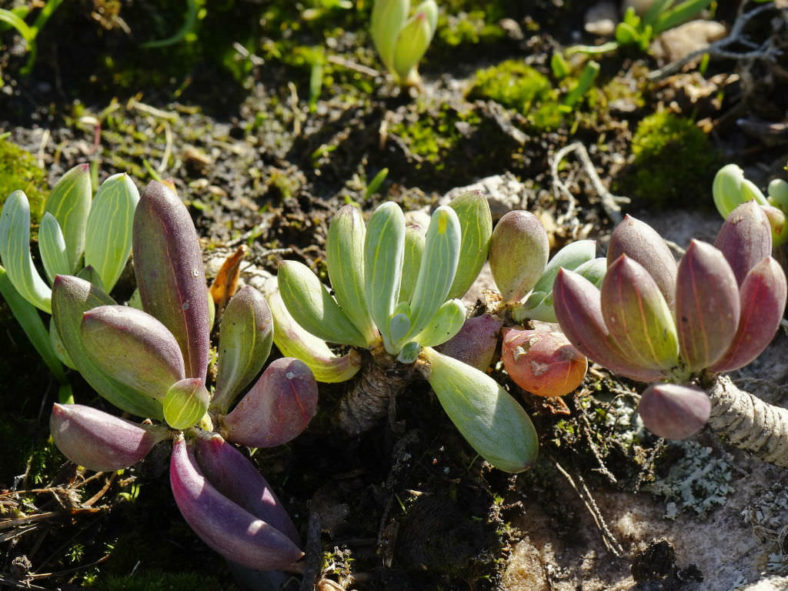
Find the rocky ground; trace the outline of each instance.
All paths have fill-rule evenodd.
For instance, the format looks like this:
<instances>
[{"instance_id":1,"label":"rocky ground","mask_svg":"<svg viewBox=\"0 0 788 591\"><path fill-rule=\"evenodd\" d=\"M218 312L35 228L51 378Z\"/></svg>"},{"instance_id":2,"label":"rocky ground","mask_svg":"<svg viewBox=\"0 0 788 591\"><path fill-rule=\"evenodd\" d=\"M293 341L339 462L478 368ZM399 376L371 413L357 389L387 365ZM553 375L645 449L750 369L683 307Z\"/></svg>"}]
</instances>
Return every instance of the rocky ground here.
<instances>
[{"instance_id":1,"label":"rocky ground","mask_svg":"<svg viewBox=\"0 0 788 591\"><path fill-rule=\"evenodd\" d=\"M600 43L620 7L565 0L523 2L458 0L442 3L439 31L421 68L422 86L401 91L381 70L366 30L371 2L194 2L206 10L188 36L162 49L141 47L145 41L168 38L183 19L183 3L84 1L60 6L39 33L36 63L27 76L22 71L30 53L14 31L2 31L0 110L1 159L21 158L12 173L0 169L0 195L20 187L43 192L76 162L91 162L99 178L126 170L141 187L151 179L171 178L192 213L211 262L243 243L249 248L247 271L274 272L279 259L293 257L324 273L326 224L339 206L356 201L366 213L388 198L408 209L428 208L453 189L480 182L497 217L512 208L526 208L540 216L555 249L575 238L598 238L601 252L620 209L648 222L681 247L692 237L710 239L721 223L711 204L711 178L721 164L736 161L759 186L782 174L787 161L785 3L720 3L706 21L657 39L649 52L627 49L596 57L602 67L593 88L569 110L556 111L588 59L580 53L569 61L570 76L557 79L550 58L572 45ZM708 432L684 443L667 444L645 432L635 413L639 386L594 367L579 390L565 399L569 414L519 390L500 370L495 372L531 414L540 434L541 457L532 470L514 477L485 466L457 433L426 384L417 381L399 395L395 414L368 433L349 439L322 413L305 434L287 446L252 455L309 541L307 557L320 563L317 589L706 590L788 589L788 473L730 449ZM198 584L212 588L308 588L296 578L251 580L234 571L196 538L179 516L166 484L166 449L119 475L81 473L48 440L47 417L57 389L4 307L0 319L7 344L0 362L0 546L0 588L192 589ZM738 383L775 404L786 405L786 335L780 334L762 359L734 376ZM657 73L687 53L699 39L717 44L708 62ZM331 408L343 391L337 386L321 389L321 408ZM103 402L78 381L77 399L102 407ZM386 167L389 172L380 186L369 191L371 180Z\"/></svg>"}]
</instances>

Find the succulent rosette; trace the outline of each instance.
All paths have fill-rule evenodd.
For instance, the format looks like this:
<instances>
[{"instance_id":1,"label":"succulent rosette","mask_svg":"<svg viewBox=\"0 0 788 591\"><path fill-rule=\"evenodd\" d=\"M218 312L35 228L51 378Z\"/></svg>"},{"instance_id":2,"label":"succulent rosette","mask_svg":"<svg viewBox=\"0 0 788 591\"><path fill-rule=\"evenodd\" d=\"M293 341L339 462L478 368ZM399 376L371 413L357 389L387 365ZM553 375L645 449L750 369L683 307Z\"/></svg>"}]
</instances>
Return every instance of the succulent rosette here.
<instances>
[{"instance_id":1,"label":"succulent rosette","mask_svg":"<svg viewBox=\"0 0 788 591\"><path fill-rule=\"evenodd\" d=\"M647 426L665 437L687 437L701 428L711 411L704 392L686 384L703 371L717 373L735 370L753 361L772 340L782 318L786 297L786 275L771 254L771 227L763 210L752 200L735 208L723 225L713 246L693 239L678 265L664 240L648 225L628 215L613 231L608 252L608 269L600 289L573 271L561 270L557 275L554 288L555 311L562 330L575 347L592 360L631 380L654 383L643 395L639 412ZM669 387L659 382L675 382Z\"/></svg>"},{"instance_id":2,"label":"succulent rosette","mask_svg":"<svg viewBox=\"0 0 788 591\"><path fill-rule=\"evenodd\" d=\"M459 299L473 283L487 257L492 222L487 199L476 193L465 193L446 206L438 207L430 217L406 214L392 201L379 206L365 225L361 212L354 206L344 206L331 221L326 246L326 259L331 290L304 264L294 261L282 261L277 278L278 292L270 297L276 328L274 340L283 353L300 357L322 382L344 382L360 370L365 373L353 384L366 384L392 395L389 375L419 372L427 379L447 414L472 446L483 458L502 470L518 473L535 461L538 445L533 425L518 403L486 373L434 349L462 331L466 318L465 307ZM340 423L352 434L368 429L388 408L387 397L375 398L376 414L359 418L350 411L343 415L342 410L352 406L340 404ZM344 356L333 353L330 344L352 348ZM498 328L486 340L494 346ZM353 400L354 387L343 400ZM380 368L394 368L388 375Z\"/></svg>"},{"instance_id":3,"label":"succulent rosette","mask_svg":"<svg viewBox=\"0 0 788 591\"><path fill-rule=\"evenodd\" d=\"M272 447L289 441L304 430L317 410L317 384L306 364L294 358L278 359L262 370L273 343L273 317L263 296L251 287L243 287L228 301L220 321L216 381L211 391L206 383L210 352L211 307L197 234L186 207L168 186L153 181L143 193L133 219L133 250L136 276L142 310L118 304L98 286L75 276L57 275L52 292L53 319L73 365L100 395L126 413L153 420L138 424L84 405L55 405L50 422L54 440L66 457L91 470L118 470L142 460L159 441L175 438L170 475L175 501L189 524L208 545L230 560L255 569L286 568L301 557L294 525L252 464L228 442L254 447Z\"/></svg>"}]
</instances>

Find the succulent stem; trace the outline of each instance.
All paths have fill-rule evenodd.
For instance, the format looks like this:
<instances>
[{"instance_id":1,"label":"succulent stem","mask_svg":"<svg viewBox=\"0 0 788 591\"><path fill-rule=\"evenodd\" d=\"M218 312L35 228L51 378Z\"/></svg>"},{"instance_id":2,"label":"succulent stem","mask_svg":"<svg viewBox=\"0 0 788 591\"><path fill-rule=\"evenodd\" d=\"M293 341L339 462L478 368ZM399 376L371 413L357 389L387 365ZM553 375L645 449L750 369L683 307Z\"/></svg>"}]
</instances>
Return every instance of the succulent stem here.
<instances>
[{"instance_id":1,"label":"succulent stem","mask_svg":"<svg viewBox=\"0 0 788 591\"><path fill-rule=\"evenodd\" d=\"M723 437L733 446L750 452L761 460L783 467L788 467L788 409L769 404L757 397L740 389L726 376L718 376L706 390L711 400L712 406L708 425L717 435Z\"/></svg>"},{"instance_id":2,"label":"succulent stem","mask_svg":"<svg viewBox=\"0 0 788 591\"><path fill-rule=\"evenodd\" d=\"M413 365L406 365L398 362L394 356L388 354L380 345L371 351L373 359L366 363L356 380L340 402L337 417L340 428L353 436L367 431L380 419L386 415L393 399L412 381L414 374Z\"/></svg>"}]
</instances>

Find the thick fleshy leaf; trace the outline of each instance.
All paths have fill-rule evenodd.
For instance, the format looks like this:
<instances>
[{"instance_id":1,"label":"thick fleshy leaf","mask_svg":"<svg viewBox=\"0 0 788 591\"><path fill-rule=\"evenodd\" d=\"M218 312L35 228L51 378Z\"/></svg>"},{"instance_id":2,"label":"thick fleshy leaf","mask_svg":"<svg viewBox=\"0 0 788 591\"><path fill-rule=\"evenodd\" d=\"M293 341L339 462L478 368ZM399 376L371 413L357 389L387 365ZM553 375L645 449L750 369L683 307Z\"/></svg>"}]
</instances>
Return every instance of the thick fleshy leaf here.
<instances>
[{"instance_id":1,"label":"thick fleshy leaf","mask_svg":"<svg viewBox=\"0 0 788 591\"><path fill-rule=\"evenodd\" d=\"M408 334L411 327L411 322L410 318L411 312L409 305L406 303L402 302L397 306L395 314L392 317L389 323L389 332L392 342L397 343L397 347L403 341Z\"/></svg>"},{"instance_id":2,"label":"thick fleshy leaf","mask_svg":"<svg viewBox=\"0 0 788 591\"><path fill-rule=\"evenodd\" d=\"M0 294L5 301L14 317L20 325L28 338L50 371L57 380L63 384L66 380L66 375L56 352L53 348L48 332L37 309L29 302L19 294L10 281L4 268L0 265Z\"/></svg>"},{"instance_id":3,"label":"thick fleshy leaf","mask_svg":"<svg viewBox=\"0 0 788 591\"><path fill-rule=\"evenodd\" d=\"M461 240L459 220L453 209L447 206L443 206L436 209L432 216L430 225L427 231L424 252L414 292L410 302L411 312L410 316L411 324L408 335L417 335L426 327L438 310L444 303L454 280L459 258Z\"/></svg>"},{"instance_id":4,"label":"thick fleshy leaf","mask_svg":"<svg viewBox=\"0 0 788 591\"><path fill-rule=\"evenodd\" d=\"M677 278L676 309L676 320L681 356L690 371L697 371L711 365L721 357L730 344L737 330L740 314L739 290L732 270L721 252L707 243L693 240L679 264Z\"/></svg>"},{"instance_id":5,"label":"thick fleshy leaf","mask_svg":"<svg viewBox=\"0 0 788 591\"><path fill-rule=\"evenodd\" d=\"M92 359L83 343L81 328L84 313L96 307L116 304L113 299L97 287L78 277L58 275L54 282L52 299L53 317L57 330L68 353L76 368L93 389L115 406L134 415L159 419L163 418L161 404L145 392L136 390L106 374Z\"/></svg>"},{"instance_id":6,"label":"thick fleshy leaf","mask_svg":"<svg viewBox=\"0 0 788 591\"><path fill-rule=\"evenodd\" d=\"M370 30L372 38L381 60L388 69L393 71L393 61L394 51L398 35L408 16L410 5L409 0L375 0L371 17L371 26Z\"/></svg>"},{"instance_id":7,"label":"thick fleshy leaf","mask_svg":"<svg viewBox=\"0 0 788 591\"><path fill-rule=\"evenodd\" d=\"M51 213L57 221L63 233L67 247L68 258L70 267L70 273L76 272L79 268L85 245L86 231L92 196L92 187L90 177L89 164L80 164L66 172L54 186L46 202L45 211Z\"/></svg>"},{"instance_id":8,"label":"thick fleshy leaf","mask_svg":"<svg viewBox=\"0 0 788 591\"><path fill-rule=\"evenodd\" d=\"M22 191L17 190L11 193L5 201L0 218L0 258L10 281L18 293L29 302L46 313L51 314L51 289L41 277L35 267L30 252L30 212L28 199Z\"/></svg>"},{"instance_id":9,"label":"thick fleshy leaf","mask_svg":"<svg viewBox=\"0 0 788 591\"><path fill-rule=\"evenodd\" d=\"M489 262L495 282L504 300L513 303L523 298L536 284L543 273L548 260L549 248L547 233L538 218L529 212L516 210L507 213L499 221L494 230L490 241Z\"/></svg>"},{"instance_id":10,"label":"thick fleshy leaf","mask_svg":"<svg viewBox=\"0 0 788 591\"><path fill-rule=\"evenodd\" d=\"M454 337L462 328L465 322L466 316L466 310L464 305L461 300L453 299L444 303L433 316L431 320L425 328L413 338L422 346L429 346L431 347L439 345Z\"/></svg>"},{"instance_id":11,"label":"thick fleshy leaf","mask_svg":"<svg viewBox=\"0 0 788 591\"><path fill-rule=\"evenodd\" d=\"M373 343L378 335L368 309L364 291L364 242L366 231L362 215L358 208L347 204L331 220L326 245L326 261L329 277L337 302L355 327L369 344Z\"/></svg>"},{"instance_id":12,"label":"thick fleshy leaf","mask_svg":"<svg viewBox=\"0 0 788 591\"><path fill-rule=\"evenodd\" d=\"M465 320L461 329L452 339L446 342L439 347L440 352L485 372L490 366L493 360L502 323L500 319L488 313Z\"/></svg>"},{"instance_id":13,"label":"thick fleshy leaf","mask_svg":"<svg viewBox=\"0 0 788 591\"><path fill-rule=\"evenodd\" d=\"M676 327L672 313L660 291L659 286L643 266L624 254L609 266L601 290L601 306L606 325L611 336L625 356L640 365L660 370L670 370L678 365L679 344Z\"/></svg>"},{"instance_id":14,"label":"thick fleshy leaf","mask_svg":"<svg viewBox=\"0 0 788 591\"><path fill-rule=\"evenodd\" d=\"M201 432L194 441L195 453L198 464L206 478L214 485L219 492L251 513L287 535L296 544L300 544L298 532L289 515L265 479L250 461L242 453L216 433L209 434Z\"/></svg>"},{"instance_id":15,"label":"thick fleshy leaf","mask_svg":"<svg viewBox=\"0 0 788 591\"><path fill-rule=\"evenodd\" d=\"M594 259L596 252L596 242L593 240L580 240L570 243L559 250L549 261L545 267L543 272L533 289L536 292L541 292L550 293L559 269L575 270L582 265Z\"/></svg>"},{"instance_id":16,"label":"thick fleshy leaf","mask_svg":"<svg viewBox=\"0 0 788 591\"><path fill-rule=\"evenodd\" d=\"M335 383L347 381L355 375L361 367L362 359L358 352L354 349L343 356L339 356L332 352L324 340L318 338L305 330L292 318L283 302L280 293L277 291L269 295L269 305L274 321L274 342L282 355L301 359L310 367L317 381L327 383Z\"/></svg>"},{"instance_id":17,"label":"thick fleshy leaf","mask_svg":"<svg viewBox=\"0 0 788 591\"><path fill-rule=\"evenodd\" d=\"M317 384L313 374L306 364L295 358L280 358L269 365L260 378L229 414L224 418L223 425L228 440L252 447L272 447L286 443L301 433L306 427L316 413L318 395Z\"/></svg>"},{"instance_id":18,"label":"thick fleshy leaf","mask_svg":"<svg viewBox=\"0 0 788 591\"><path fill-rule=\"evenodd\" d=\"M128 467L143 459L157 443L168 436L168 429L158 426L136 424L88 406L73 404L62 405L54 403L50 418L50 431L57 447L70 460L93 471L113 471Z\"/></svg>"},{"instance_id":19,"label":"thick fleshy leaf","mask_svg":"<svg viewBox=\"0 0 788 591\"><path fill-rule=\"evenodd\" d=\"M188 448L183 438L179 437L174 443L170 466L170 484L176 504L187 523L205 543L224 557L236 563L258 570L271 570L287 568L302 557L303 553L287 535L268 522L261 519L221 492L208 480L200 467L192 449Z\"/></svg>"},{"instance_id":20,"label":"thick fleshy leaf","mask_svg":"<svg viewBox=\"0 0 788 591\"><path fill-rule=\"evenodd\" d=\"M93 200L87 223L87 232L85 242L85 265L93 267L100 276L105 290L111 292L123 270L132 248L132 234L134 213L140 198L136 185L126 173L112 175L100 185Z\"/></svg>"},{"instance_id":21,"label":"thick fleshy leaf","mask_svg":"<svg viewBox=\"0 0 788 591\"><path fill-rule=\"evenodd\" d=\"M575 390L582 384L587 368L587 358L573 347L562 333L554 331L536 330L504 329L501 358L508 374L515 383L526 391L539 396L552 397L565 395Z\"/></svg>"},{"instance_id":22,"label":"thick fleshy leaf","mask_svg":"<svg viewBox=\"0 0 788 591\"><path fill-rule=\"evenodd\" d=\"M677 263L665 241L651 226L627 214L623 221L618 224L611 235L607 255L608 268L623 254L641 265L656 283L669 307L673 310L675 303L675 285L677 269Z\"/></svg>"},{"instance_id":23,"label":"thick fleshy leaf","mask_svg":"<svg viewBox=\"0 0 788 591\"><path fill-rule=\"evenodd\" d=\"M784 271L774 258L767 257L754 267L746 276L740 288L740 297L741 315L737 331L730 345L721 358L708 369L715 372L731 371L746 365L755 359L770 343L779 327L785 309L786 297L786 279Z\"/></svg>"},{"instance_id":24,"label":"thick fleshy leaf","mask_svg":"<svg viewBox=\"0 0 788 591\"><path fill-rule=\"evenodd\" d=\"M183 353L187 377L205 379L210 349L209 337L210 319L208 296L200 246L196 230L186 207L174 192L164 184L154 181L147 186L136 208L133 225L133 248L136 278L144 310L158 319L173 333Z\"/></svg>"},{"instance_id":25,"label":"thick fleshy leaf","mask_svg":"<svg viewBox=\"0 0 788 591\"><path fill-rule=\"evenodd\" d=\"M653 433L661 437L672 440L685 439L699 432L703 427L710 416L711 404L709 397L705 392L698 387L664 383L650 385L643 393L638 408L638 412L646 427Z\"/></svg>"},{"instance_id":26,"label":"thick fleshy leaf","mask_svg":"<svg viewBox=\"0 0 788 591\"><path fill-rule=\"evenodd\" d=\"M186 378L171 385L167 391L162 402L164 417L169 426L177 430L184 430L197 424L207 411L210 400L210 394L200 378Z\"/></svg>"},{"instance_id":27,"label":"thick fleshy leaf","mask_svg":"<svg viewBox=\"0 0 788 591\"><path fill-rule=\"evenodd\" d=\"M369 222L365 239L364 255L365 269L364 275L365 283L365 296L371 315L383 338L387 350L394 355L397 351L391 345L388 324L398 300L399 295L404 254L405 226L405 218L399 206L392 202L385 202L376 209Z\"/></svg>"},{"instance_id":28,"label":"thick fleshy leaf","mask_svg":"<svg viewBox=\"0 0 788 591\"><path fill-rule=\"evenodd\" d=\"M408 341L401 349L396 358L399 363L406 364L413 364L417 359L423 347L416 341Z\"/></svg>"},{"instance_id":29,"label":"thick fleshy leaf","mask_svg":"<svg viewBox=\"0 0 788 591\"><path fill-rule=\"evenodd\" d=\"M405 213L406 227L402 272L402 276L399 295L399 302L409 302L413 294L418 277L425 247L426 232L430 222L429 214L418 210Z\"/></svg>"},{"instance_id":30,"label":"thick fleshy leaf","mask_svg":"<svg viewBox=\"0 0 788 591\"><path fill-rule=\"evenodd\" d=\"M461 230L461 238L460 257L457 267L457 272L447 297L453 299L462 297L469 289L480 272L488 255L490 239L492 234L492 219L489 205L486 198L479 191L472 191L459 195L448 204L457 214Z\"/></svg>"},{"instance_id":31,"label":"thick fleshy leaf","mask_svg":"<svg viewBox=\"0 0 788 591\"><path fill-rule=\"evenodd\" d=\"M623 376L634 380L648 382L659 380L663 373L655 368L641 365L625 356L613 340L605 323L602 311L600 291L589 281L575 272L562 269L557 275L553 289L554 309L562 331L573 345L585 356L599 364Z\"/></svg>"},{"instance_id":32,"label":"thick fleshy leaf","mask_svg":"<svg viewBox=\"0 0 788 591\"><path fill-rule=\"evenodd\" d=\"M216 385L212 405L221 412L225 412L241 391L260 373L272 347L274 326L272 314L264 297L255 289L249 286L243 286L230 300L221 319L219 338Z\"/></svg>"},{"instance_id":33,"label":"thick fleshy leaf","mask_svg":"<svg viewBox=\"0 0 788 591\"><path fill-rule=\"evenodd\" d=\"M43 217L40 224L38 237L39 245L39 252L46 274L48 281L53 282L56 275L61 274L68 274L71 272L65 240L61 230L57 221L51 213L46 212Z\"/></svg>"},{"instance_id":34,"label":"thick fleshy leaf","mask_svg":"<svg viewBox=\"0 0 788 591\"><path fill-rule=\"evenodd\" d=\"M397 38L393 56L393 69L402 80L407 81L413 76L413 72L429 46L435 31L435 23L437 19L437 7L433 0L427 0L419 5L413 15L406 21Z\"/></svg>"},{"instance_id":35,"label":"thick fleshy leaf","mask_svg":"<svg viewBox=\"0 0 788 591\"><path fill-rule=\"evenodd\" d=\"M368 342L336 302L328 289L306 265L296 261L282 261L278 268L277 280L280 294L292 317L305 329L314 335L329 342L365 348Z\"/></svg>"},{"instance_id":36,"label":"thick fleshy leaf","mask_svg":"<svg viewBox=\"0 0 788 591\"><path fill-rule=\"evenodd\" d=\"M82 342L92 361L107 375L137 391L143 392L155 399L162 400L172 384L184 378L184 361L178 344L171 332L160 322L149 314L127 306L105 305L86 311L83 316L81 328Z\"/></svg>"},{"instance_id":37,"label":"thick fleshy leaf","mask_svg":"<svg viewBox=\"0 0 788 591\"><path fill-rule=\"evenodd\" d=\"M758 187L744 177L744 172L738 165L729 164L724 166L716 173L712 186L712 192L715 205L723 218L727 218L733 210L740 205L751 200L760 205L766 205L767 201Z\"/></svg>"},{"instance_id":38,"label":"thick fleshy leaf","mask_svg":"<svg viewBox=\"0 0 788 591\"><path fill-rule=\"evenodd\" d=\"M71 369L77 369L66 348L57 330L55 323L54 318L50 316L49 329L49 338L51 346L55 354L61 363Z\"/></svg>"},{"instance_id":39,"label":"thick fleshy leaf","mask_svg":"<svg viewBox=\"0 0 788 591\"><path fill-rule=\"evenodd\" d=\"M731 267L740 287L748 272L763 259L771 255L772 249L772 240L771 227L765 213L755 202L747 202L737 207L726 219L715 240L715 246L720 249Z\"/></svg>"},{"instance_id":40,"label":"thick fleshy leaf","mask_svg":"<svg viewBox=\"0 0 788 591\"><path fill-rule=\"evenodd\" d=\"M521 406L498 383L485 373L430 348L424 348L422 353L429 363L422 369L446 413L463 436L475 451L496 468L506 472L515 473L525 470L535 462L539 446L538 437L530 419Z\"/></svg>"}]
</instances>

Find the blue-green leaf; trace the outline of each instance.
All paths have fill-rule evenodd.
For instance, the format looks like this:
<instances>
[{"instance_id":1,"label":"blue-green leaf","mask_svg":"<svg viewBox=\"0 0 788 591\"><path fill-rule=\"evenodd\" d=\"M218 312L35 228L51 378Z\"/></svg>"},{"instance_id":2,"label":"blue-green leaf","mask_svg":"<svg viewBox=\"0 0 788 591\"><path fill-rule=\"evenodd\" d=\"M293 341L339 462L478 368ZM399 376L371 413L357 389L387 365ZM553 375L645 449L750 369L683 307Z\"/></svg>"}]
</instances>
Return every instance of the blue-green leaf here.
<instances>
[{"instance_id":1,"label":"blue-green leaf","mask_svg":"<svg viewBox=\"0 0 788 591\"><path fill-rule=\"evenodd\" d=\"M132 248L132 233L134 213L140 198L139 193L131 178L126 174L116 174L104 181L97 191L88 217L85 247L85 264L93 267L100 276L105 290L111 291L123 270Z\"/></svg>"},{"instance_id":2,"label":"blue-green leaf","mask_svg":"<svg viewBox=\"0 0 788 591\"><path fill-rule=\"evenodd\" d=\"M461 230L461 237L460 256L455 277L447 298L461 298L468 290L475 280L487 258L492 230L492 219L489 205L486 198L478 192L472 191L461 195L452 200L448 205L456 212Z\"/></svg>"},{"instance_id":3,"label":"blue-green leaf","mask_svg":"<svg viewBox=\"0 0 788 591\"><path fill-rule=\"evenodd\" d=\"M398 205L392 202L386 202L377 208L369 222L365 239L364 255L365 271L365 295L372 318L384 339L387 350L391 348L390 336L388 329L389 320L394 312L400 289L404 253L405 225L404 215ZM395 354L397 350L392 348L389 353Z\"/></svg>"},{"instance_id":4,"label":"blue-green leaf","mask_svg":"<svg viewBox=\"0 0 788 591\"><path fill-rule=\"evenodd\" d=\"M24 192L18 190L11 193L6 200L0 218L0 257L5 268L9 279L19 294L33 305L47 313L51 313L51 289L41 277L35 267L30 253L29 244L30 214L29 203Z\"/></svg>"},{"instance_id":5,"label":"blue-green leaf","mask_svg":"<svg viewBox=\"0 0 788 591\"><path fill-rule=\"evenodd\" d=\"M457 334L462 328L466 319L466 309L462 302L458 299L453 299L444 303L434 315L428 324L414 339L422 345L431 347L439 345L449 340Z\"/></svg>"},{"instance_id":6,"label":"blue-green leaf","mask_svg":"<svg viewBox=\"0 0 788 591\"><path fill-rule=\"evenodd\" d=\"M40 225L38 238L39 242L39 250L42 262L44 266L47 277L51 284L54 280L55 276L59 274L70 274L70 269L65 241L64 237L57 221L49 212L45 212Z\"/></svg>"},{"instance_id":7,"label":"blue-green leaf","mask_svg":"<svg viewBox=\"0 0 788 591\"><path fill-rule=\"evenodd\" d=\"M89 164L80 164L66 172L54 186L45 206L45 211L51 213L57 221L63 233L67 247L68 258L71 272L77 271L85 246L85 237L88 217L91 205L92 189Z\"/></svg>"}]
</instances>

